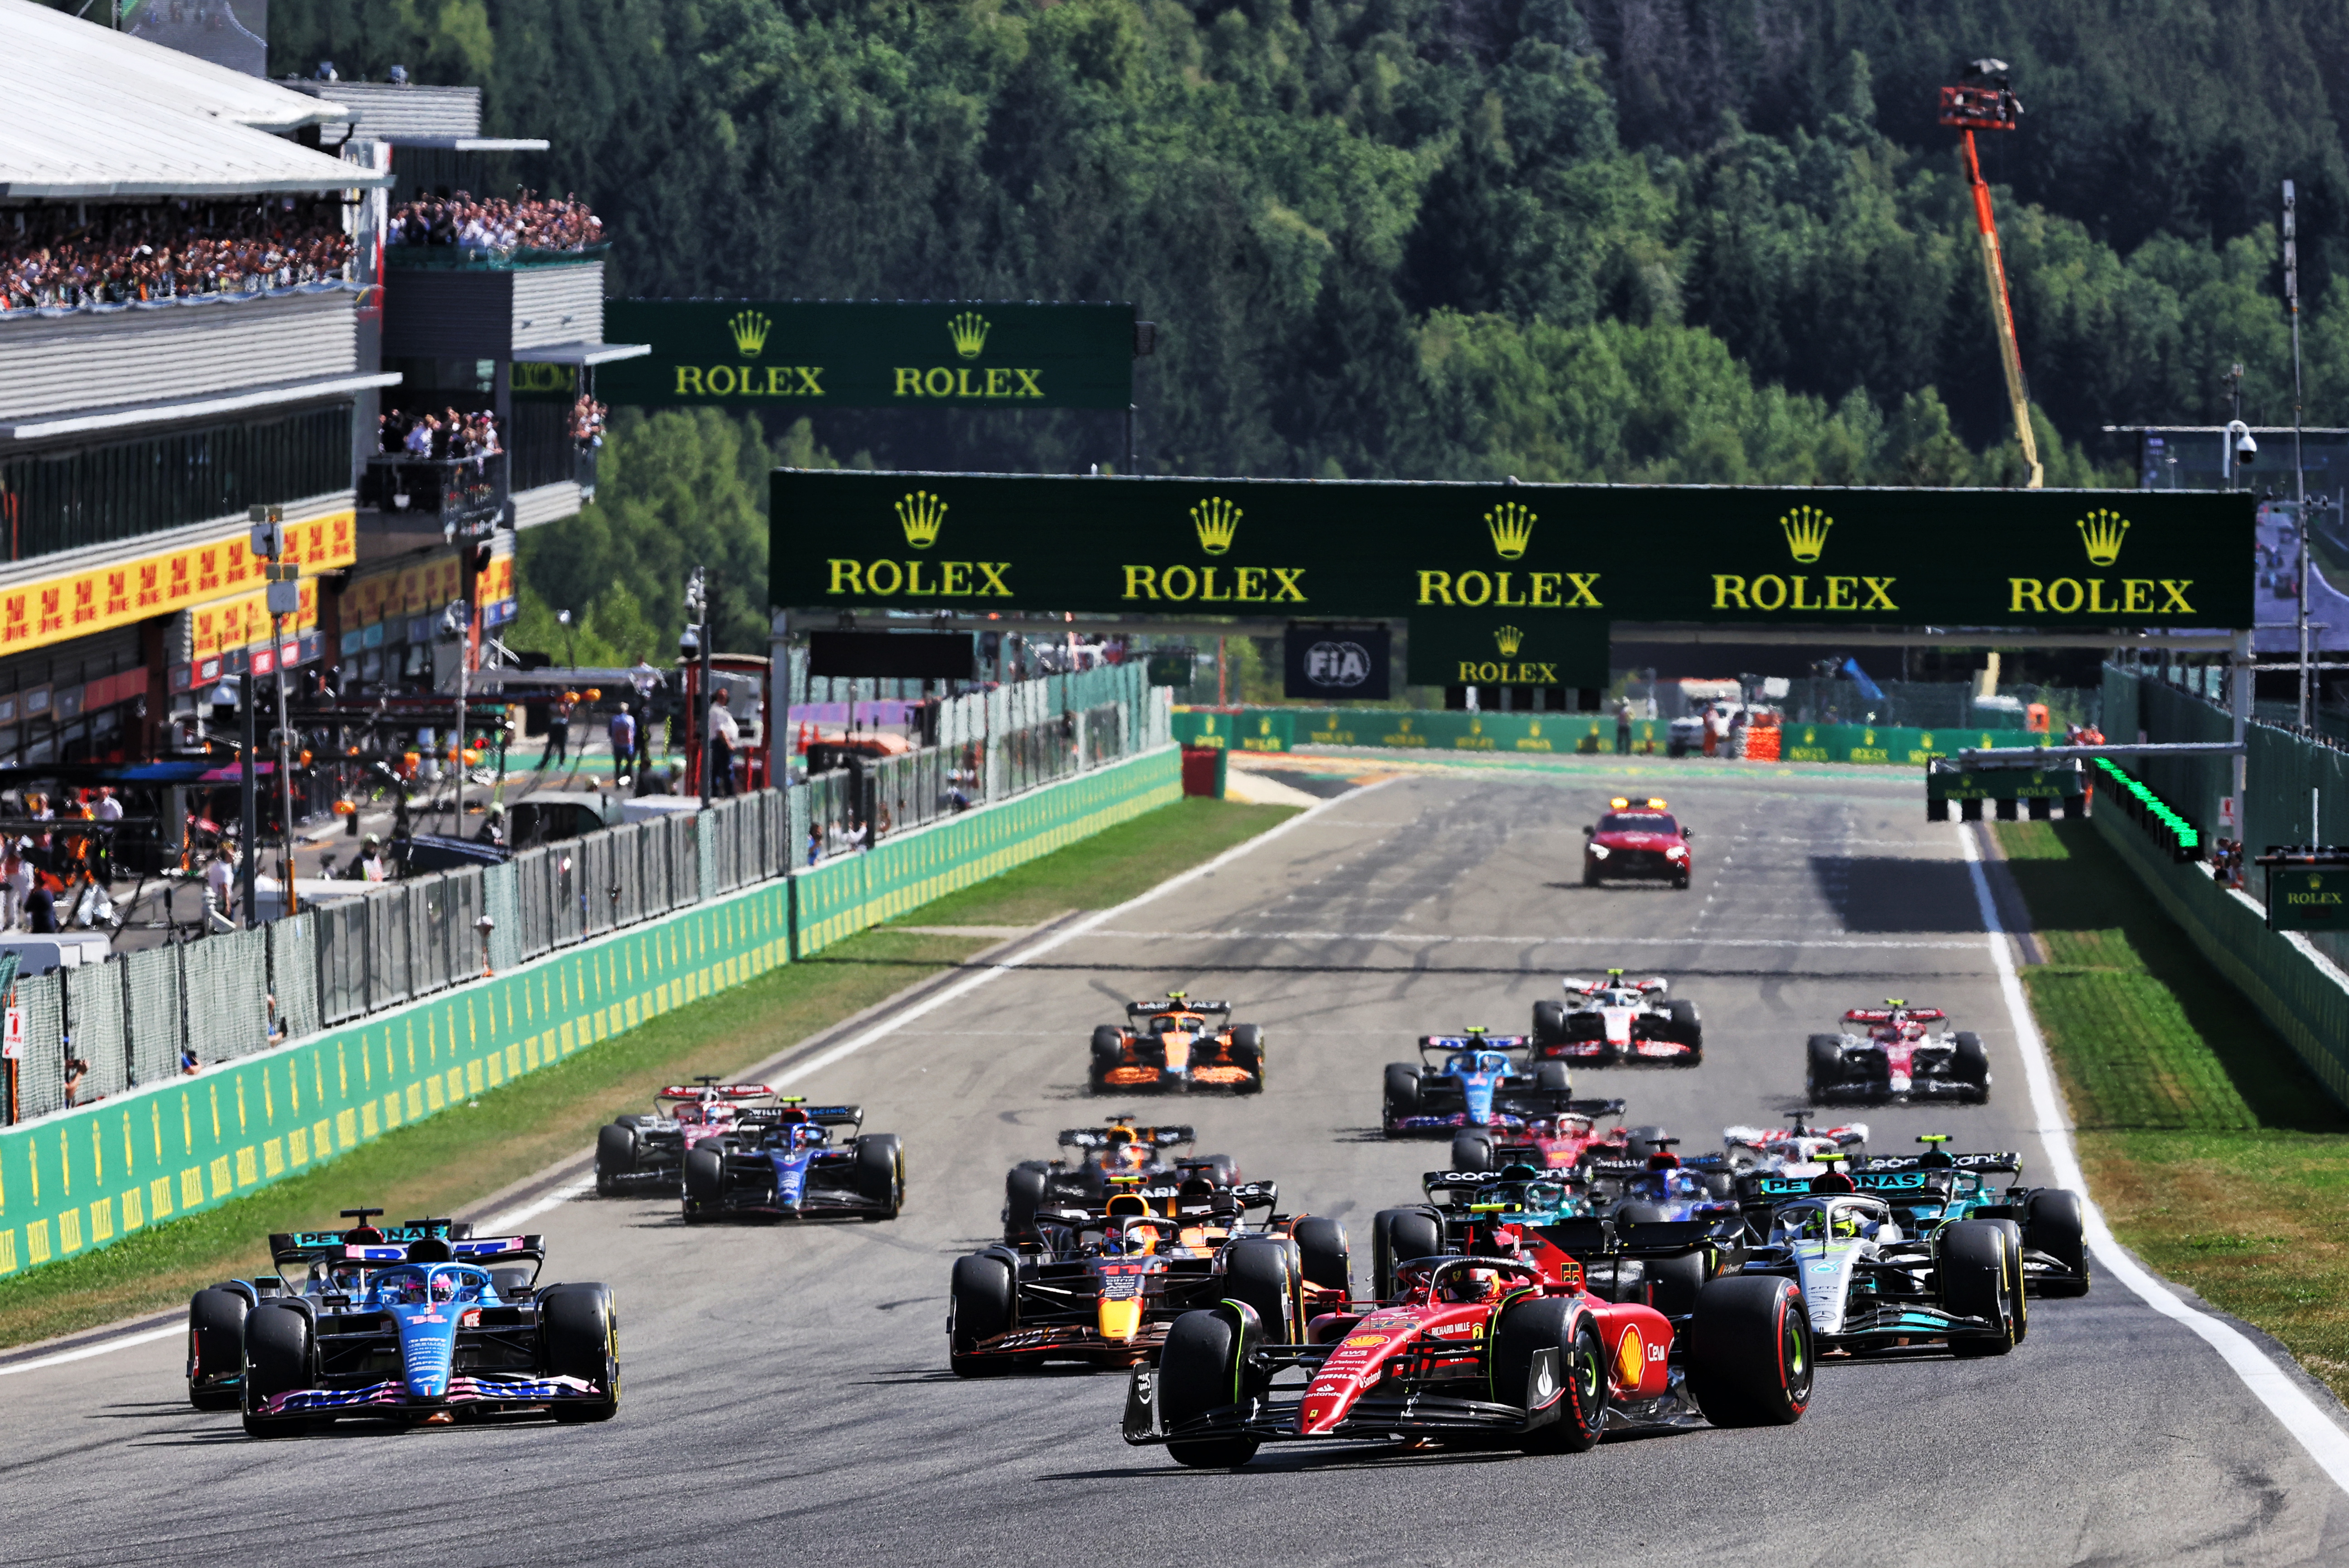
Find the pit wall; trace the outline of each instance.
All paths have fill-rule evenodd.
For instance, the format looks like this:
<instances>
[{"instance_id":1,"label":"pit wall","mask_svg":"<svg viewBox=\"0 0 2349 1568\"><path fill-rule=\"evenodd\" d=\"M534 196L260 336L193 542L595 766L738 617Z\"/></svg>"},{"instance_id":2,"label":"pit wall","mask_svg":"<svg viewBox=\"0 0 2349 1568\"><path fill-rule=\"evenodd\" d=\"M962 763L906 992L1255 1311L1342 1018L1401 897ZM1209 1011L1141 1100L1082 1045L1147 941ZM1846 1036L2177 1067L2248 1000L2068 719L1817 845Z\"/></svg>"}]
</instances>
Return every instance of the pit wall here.
<instances>
[{"instance_id":1,"label":"pit wall","mask_svg":"<svg viewBox=\"0 0 2349 1568\"><path fill-rule=\"evenodd\" d=\"M679 1006L699 1001L913 908L1181 798L1179 753L1170 746L885 840L879 846L602 937L409 1004L191 1076L140 1089L0 1133L0 1279L84 1252L159 1222L210 1208L559 1061Z\"/></svg>"}]
</instances>

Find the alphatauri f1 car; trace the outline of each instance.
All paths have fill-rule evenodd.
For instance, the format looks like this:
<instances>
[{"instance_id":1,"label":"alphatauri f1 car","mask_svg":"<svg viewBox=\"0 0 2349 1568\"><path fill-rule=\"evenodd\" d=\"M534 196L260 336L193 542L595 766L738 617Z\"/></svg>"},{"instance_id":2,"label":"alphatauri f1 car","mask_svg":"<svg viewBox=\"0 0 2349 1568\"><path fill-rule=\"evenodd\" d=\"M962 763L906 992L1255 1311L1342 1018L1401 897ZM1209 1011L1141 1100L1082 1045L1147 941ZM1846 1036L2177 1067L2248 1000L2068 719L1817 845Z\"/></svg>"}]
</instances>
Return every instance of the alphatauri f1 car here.
<instances>
[{"instance_id":1,"label":"alphatauri f1 car","mask_svg":"<svg viewBox=\"0 0 2349 1568\"><path fill-rule=\"evenodd\" d=\"M1169 992L1165 1001L1128 1003L1126 1025L1100 1025L1092 1032L1090 1084L1095 1094L1147 1087L1179 1092L1206 1088L1228 1089L1240 1094L1260 1093L1265 1084L1265 1041L1258 1025L1231 1023L1232 1003L1221 1001L1192 1001L1180 992Z\"/></svg>"},{"instance_id":2,"label":"alphatauri f1 car","mask_svg":"<svg viewBox=\"0 0 2349 1568\"><path fill-rule=\"evenodd\" d=\"M778 1219L831 1218L894 1219L904 1203L905 1165L900 1139L894 1134L862 1134L863 1109L855 1105L807 1106L800 1096L784 1096L777 1106L742 1110L726 1134L699 1141L685 1153L681 1216L688 1224L738 1215ZM831 1140L833 1128L853 1129L848 1139L836 1144Z\"/></svg>"},{"instance_id":3,"label":"alphatauri f1 car","mask_svg":"<svg viewBox=\"0 0 2349 1568\"><path fill-rule=\"evenodd\" d=\"M1659 976L1633 981L1619 968L1596 981L1568 976L1563 981L1564 1001L1538 1001L1533 1006L1532 1023L1535 1055L1602 1066L1642 1063L1692 1066L1702 1063L1703 1038L1699 1011L1693 1001L1668 997L1669 981Z\"/></svg>"},{"instance_id":4,"label":"alphatauri f1 car","mask_svg":"<svg viewBox=\"0 0 2349 1568\"><path fill-rule=\"evenodd\" d=\"M1566 1113L1573 1107L1569 1073L1563 1062L1520 1063L1510 1054L1526 1052L1531 1043L1526 1036L1493 1036L1475 1027L1458 1034L1424 1036L1417 1044L1422 1054L1442 1053L1437 1064L1398 1063L1385 1066L1382 1120L1388 1137L1450 1131L1461 1127L1521 1128L1529 1119Z\"/></svg>"},{"instance_id":5,"label":"alphatauri f1 car","mask_svg":"<svg viewBox=\"0 0 2349 1568\"><path fill-rule=\"evenodd\" d=\"M1855 1008L1844 1014L1842 1033L1809 1035L1806 1050L1806 1093L1817 1104L1841 1098L1871 1101L1941 1098L1983 1103L1990 1097L1991 1075L1986 1050L1976 1033L1932 1027L1946 1024L1947 1015L1940 1009L1914 1007L1902 999L1890 999L1880 1008Z\"/></svg>"}]
</instances>

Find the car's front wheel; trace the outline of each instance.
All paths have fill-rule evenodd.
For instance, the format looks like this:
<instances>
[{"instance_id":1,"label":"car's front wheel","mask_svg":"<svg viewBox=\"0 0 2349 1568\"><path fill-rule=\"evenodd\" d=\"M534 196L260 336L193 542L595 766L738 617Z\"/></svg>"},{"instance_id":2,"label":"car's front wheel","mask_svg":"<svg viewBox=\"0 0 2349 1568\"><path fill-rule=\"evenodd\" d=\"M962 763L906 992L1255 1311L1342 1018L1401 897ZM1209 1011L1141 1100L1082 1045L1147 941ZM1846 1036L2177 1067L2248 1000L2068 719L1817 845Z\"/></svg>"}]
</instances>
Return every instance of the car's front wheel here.
<instances>
[{"instance_id":1,"label":"car's front wheel","mask_svg":"<svg viewBox=\"0 0 2349 1568\"><path fill-rule=\"evenodd\" d=\"M1699 1290L1687 1332L1686 1386L1708 1420L1718 1427L1787 1425L1800 1418L1810 1401L1815 1369L1813 1334L1804 1299L1793 1282L1777 1275L1731 1275L1708 1282Z\"/></svg>"}]
</instances>

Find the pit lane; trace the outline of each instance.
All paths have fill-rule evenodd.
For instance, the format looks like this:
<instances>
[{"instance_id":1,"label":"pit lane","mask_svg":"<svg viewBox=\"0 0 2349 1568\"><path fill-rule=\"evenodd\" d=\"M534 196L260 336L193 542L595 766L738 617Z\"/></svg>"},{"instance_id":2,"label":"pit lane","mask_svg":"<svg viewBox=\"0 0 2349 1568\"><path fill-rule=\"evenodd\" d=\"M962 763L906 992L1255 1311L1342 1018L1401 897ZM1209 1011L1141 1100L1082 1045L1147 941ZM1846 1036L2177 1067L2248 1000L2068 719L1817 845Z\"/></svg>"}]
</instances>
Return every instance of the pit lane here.
<instances>
[{"instance_id":1,"label":"pit lane","mask_svg":"<svg viewBox=\"0 0 2349 1568\"><path fill-rule=\"evenodd\" d=\"M895 1224L686 1231L671 1199L570 1200L541 1215L557 1276L605 1278L619 1292L626 1388L621 1417L605 1427L484 1426L392 1434L354 1424L300 1442L247 1443L232 1418L190 1413L177 1395L181 1345L170 1339L11 1376L0 1390L0 1537L7 1562L330 1563L429 1549L446 1563L801 1559L843 1562L1407 1562L1765 1556L1777 1562L2289 1563L2349 1556L2347 1501L2199 1340L2106 1282L2086 1300L2034 1303L2030 1340L2005 1359L1827 1366L1810 1415L1795 1428L1610 1442L1582 1457L1275 1446L1238 1474L1193 1473L1118 1440L1121 1375L960 1382L943 1370L948 1262L993 1230L1006 1166L1050 1148L1053 1130L1127 1107L1198 1125L1203 1145L1281 1183L1286 1203L1351 1220L1361 1273L1371 1211L1413 1196L1446 1146L1378 1136L1380 1065L1410 1057L1413 1036L1476 1023L1513 1032L1562 974L1619 966L1667 974L1704 1009L1708 1054L1702 1068L1585 1071L1577 1084L1707 1147L1727 1122L1765 1122L1801 1106L1802 1038L1847 1006L1892 995L1941 1005L1989 1044L1997 1084L1990 1106L1854 1110L1886 1151L1929 1129L2036 1158L2023 1074L1953 826L1926 824L1915 780L1855 772L1759 777L1693 763L1642 773L1697 832L1694 888L1579 887L1579 835L1612 788L1599 770L1417 772L1357 794L1184 888L1119 914L835 1063L800 1087L866 1106L868 1128L906 1137L910 1208ZM1123 1002L1174 987L1230 998L1269 1034L1271 1083L1261 1098L1096 1102L1082 1093L1085 1035Z\"/></svg>"}]
</instances>

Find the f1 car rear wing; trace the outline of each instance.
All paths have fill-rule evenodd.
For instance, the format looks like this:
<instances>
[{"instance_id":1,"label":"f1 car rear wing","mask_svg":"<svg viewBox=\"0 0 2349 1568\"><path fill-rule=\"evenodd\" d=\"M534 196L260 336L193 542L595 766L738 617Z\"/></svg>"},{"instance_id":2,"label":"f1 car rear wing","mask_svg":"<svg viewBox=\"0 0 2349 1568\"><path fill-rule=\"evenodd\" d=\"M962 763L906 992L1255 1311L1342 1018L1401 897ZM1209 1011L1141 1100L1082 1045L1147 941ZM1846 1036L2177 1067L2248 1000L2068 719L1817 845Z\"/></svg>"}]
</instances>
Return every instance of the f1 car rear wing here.
<instances>
[{"instance_id":1,"label":"f1 car rear wing","mask_svg":"<svg viewBox=\"0 0 2349 1568\"><path fill-rule=\"evenodd\" d=\"M267 1243L274 1258L332 1254L348 1244L354 1231L319 1231L270 1234ZM383 1243L403 1250L409 1243L432 1238L449 1238L455 1223L446 1219L410 1221L398 1226L374 1226L367 1229Z\"/></svg>"},{"instance_id":2,"label":"f1 car rear wing","mask_svg":"<svg viewBox=\"0 0 2349 1568\"><path fill-rule=\"evenodd\" d=\"M654 1097L657 1101L669 1101L698 1104L707 1098L716 1098L730 1101L746 1101L774 1098L776 1093L770 1085L755 1084L713 1084L709 1085L670 1085L658 1090Z\"/></svg>"},{"instance_id":3,"label":"f1 car rear wing","mask_svg":"<svg viewBox=\"0 0 2349 1568\"><path fill-rule=\"evenodd\" d=\"M1847 1173L1851 1191L1894 1199L1905 1195L1947 1193L1956 1175L1966 1172L2018 1170L2020 1162L1968 1167L1950 1166L1919 1168L1913 1157L1897 1157L1900 1168L1889 1168L1895 1160L1874 1161L1867 1168ZM1742 1184L1744 1200L1752 1207L1773 1208L1804 1198L1827 1195L1826 1189L1813 1187L1815 1179L1757 1175L1746 1177Z\"/></svg>"},{"instance_id":4,"label":"f1 car rear wing","mask_svg":"<svg viewBox=\"0 0 2349 1568\"><path fill-rule=\"evenodd\" d=\"M1592 1162L1588 1168L1591 1177L1624 1178L1663 1173L1677 1169L1705 1173L1724 1172L1732 1168L1725 1154L1708 1154L1680 1158L1675 1165L1659 1166L1650 1164L1647 1159L1602 1159Z\"/></svg>"},{"instance_id":5,"label":"f1 car rear wing","mask_svg":"<svg viewBox=\"0 0 2349 1568\"><path fill-rule=\"evenodd\" d=\"M1504 1051L1512 1051L1530 1047L1532 1037L1524 1035L1495 1035L1476 1033L1455 1035L1432 1035L1420 1038L1417 1044L1421 1051L1451 1051L1485 1047Z\"/></svg>"},{"instance_id":6,"label":"f1 car rear wing","mask_svg":"<svg viewBox=\"0 0 2349 1568\"><path fill-rule=\"evenodd\" d=\"M1627 971L1619 970L1609 971L1606 978L1596 981L1567 976L1562 981L1562 989L1570 993L1588 995L1603 990L1615 989L1633 990L1647 995L1663 994L1669 991L1669 981L1661 976L1634 981L1627 978Z\"/></svg>"},{"instance_id":7,"label":"f1 car rear wing","mask_svg":"<svg viewBox=\"0 0 2349 1568\"><path fill-rule=\"evenodd\" d=\"M1843 1014L1843 1021L1847 1023L1881 1023L1893 1022L1897 1015L1912 1022L1945 1022L1948 1016L1943 1009L1900 1006L1875 1008L1854 1008Z\"/></svg>"},{"instance_id":8,"label":"f1 car rear wing","mask_svg":"<svg viewBox=\"0 0 2349 1568\"><path fill-rule=\"evenodd\" d=\"M1990 1173L2019 1173L2023 1166L2019 1153L2008 1151L1955 1155L1938 1159L1929 1155L1878 1156L1871 1158L1867 1168L1868 1172L1949 1169Z\"/></svg>"},{"instance_id":9,"label":"f1 car rear wing","mask_svg":"<svg viewBox=\"0 0 2349 1568\"><path fill-rule=\"evenodd\" d=\"M1868 1124L1854 1123L1843 1127L1829 1128L1791 1127L1762 1127L1747 1126L1731 1126L1723 1129L1724 1145L1764 1146L1771 1141L1789 1137L1805 1137L1832 1138L1839 1147L1852 1147L1865 1143L1869 1136Z\"/></svg>"},{"instance_id":10,"label":"f1 car rear wing","mask_svg":"<svg viewBox=\"0 0 2349 1568\"><path fill-rule=\"evenodd\" d=\"M280 1262L312 1260L356 1262L382 1267L414 1261L451 1262L487 1264L522 1259L543 1262L545 1255L543 1234L530 1234L501 1238L472 1238L452 1241L443 1238L418 1238L418 1241L440 1241L448 1248L449 1258L411 1259L415 1243L347 1243L311 1248L292 1248L275 1253ZM295 1239L273 1237L273 1241Z\"/></svg>"},{"instance_id":11,"label":"f1 car rear wing","mask_svg":"<svg viewBox=\"0 0 2349 1568\"><path fill-rule=\"evenodd\" d=\"M756 1106L744 1109L738 1120L746 1127L782 1125L794 1110L801 1112L807 1123L827 1127L845 1126L861 1128L864 1116L861 1106L854 1105L812 1106Z\"/></svg>"},{"instance_id":12,"label":"f1 car rear wing","mask_svg":"<svg viewBox=\"0 0 2349 1568\"><path fill-rule=\"evenodd\" d=\"M1193 1000L1178 996L1165 1001L1126 1003L1125 1011L1130 1020L1188 1012L1229 1014L1235 1011L1235 1004L1227 1001Z\"/></svg>"},{"instance_id":13,"label":"f1 car rear wing","mask_svg":"<svg viewBox=\"0 0 2349 1568\"><path fill-rule=\"evenodd\" d=\"M1278 1207L1278 1185L1270 1181L1254 1181L1216 1189L1216 1196L1226 1195L1237 1203L1241 1210L1270 1210ZM1174 1207L1181 1200L1181 1187L1172 1184L1158 1184L1134 1189L1136 1194L1155 1208L1164 1206L1169 1214L1183 1212ZM1195 1198L1189 1208L1201 1208Z\"/></svg>"},{"instance_id":14,"label":"f1 car rear wing","mask_svg":"<svg viewBox=\"0 0 2349 1568\"><path fill-rule=\"evenodd\" d=\"M1448 1206L1435 1195L1470 1193L1496 1185L1527 1185L1537 1183L1570 1188L1577 1185L1568 1172L1546 1170L1525 1165L1514 1165L1500 1170L1480 1171L1429 1171L1423 1176L1423 1190L1441 1207Z\"/></svg>"},{"instance_id":15,"label":"f1 car rear wing","mask_svg":"<svg viewBox=\"0 0 2349 1568\"><path fill-rule=\"evenodd\" d=\"M1686 1253L1715 1240L1724 1222L1712 1220L1661 1220L1629 1223L1603 1218L1569 1218L1531 1227L1539 1235L1578 1262L1604 1256L1673 1256ZM1725 1222L1733 1226L1743 1223L1732 1213Z\"/></svg>"},{"instance_id":16,"label":"f1 car rear wing","mask_svg":"<svg viewBox=\"0 0 2349 1568\"><path fill-rule=\"evenodd\" d=\"M1129 1135L1128 1141L1161 1148L1196 1142L1195 1131L1191 1126L1136 1127L1119 1124L1113 1127L1064 1129L1057 1136L1060 1147L1092 1149L1112 1147L1112 1133L1121 1131Z\"/></svg>"}]
</instances>

